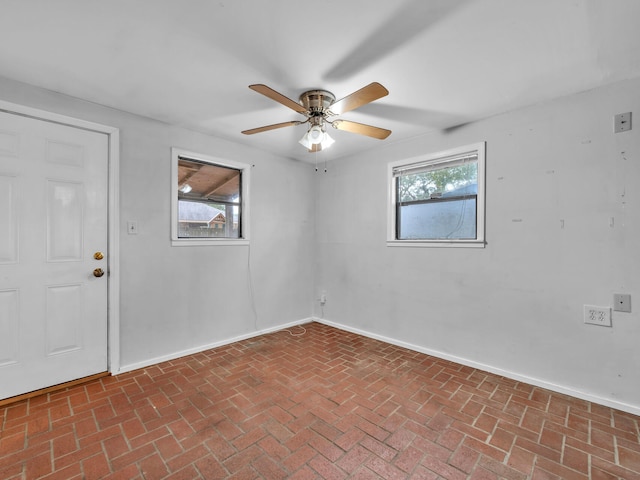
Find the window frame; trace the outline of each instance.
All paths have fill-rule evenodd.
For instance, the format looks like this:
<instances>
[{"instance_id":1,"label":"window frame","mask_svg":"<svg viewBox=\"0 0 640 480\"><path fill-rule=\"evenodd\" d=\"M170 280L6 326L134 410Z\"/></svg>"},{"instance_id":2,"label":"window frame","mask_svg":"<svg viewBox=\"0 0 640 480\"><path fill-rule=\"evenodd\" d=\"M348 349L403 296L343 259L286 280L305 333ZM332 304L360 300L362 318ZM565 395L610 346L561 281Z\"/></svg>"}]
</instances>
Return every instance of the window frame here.
<instances>
[{"instance_id":1,"label":"window frame","mask_svg":"<svg viewBox=\"0 0 640 480\"><path fill-rule=\"evenodd\" d=\"M172 147L171 152L171 245L176 246L249 245L249 205L250 165L243 163ZM239 228L242 236L238 238L220 237L210 237L206 238L198 237L187 238L178 236L178 162L180 158L201 162L238 170L241 172L240 191L240 203Z\"/></svg>"},{"instance_id":2,"label":"window frame","mask_svg":"<svg viewBox=\"0 0 640 480\"><path fill-rule=\"evenodd\" d=\"M394 247L453 247L484 248L486 244L485 237L485 194L486 142L479 142L473 144L392 162L388 163L387 176L388 211L387 220L387 246ZM402 240L397 238L397 196L396 177L393 172L400 167L424 166L441 164L443 168L449 163L455 162L457 158L471 154L477 154L477 181L476 214L476 239L408 239Z\"/></svg>"}]
</instances>

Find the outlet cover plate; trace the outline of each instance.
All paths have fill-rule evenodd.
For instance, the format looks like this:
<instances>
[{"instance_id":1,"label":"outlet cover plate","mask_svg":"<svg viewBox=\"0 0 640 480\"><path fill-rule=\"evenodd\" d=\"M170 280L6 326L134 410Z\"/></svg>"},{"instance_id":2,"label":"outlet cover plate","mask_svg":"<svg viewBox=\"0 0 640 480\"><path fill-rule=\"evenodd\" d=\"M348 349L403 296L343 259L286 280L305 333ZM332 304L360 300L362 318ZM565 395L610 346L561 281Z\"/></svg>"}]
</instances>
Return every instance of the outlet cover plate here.
<instances>
[{"instance_id":1,"label":"outlet cover plate","mask_svg":"<svg viewBox=\"0 0 640 480\"><path fill-rule=\"evenodd\" d=\"M631 313L631 294L614 294L614 308L613 306L614 311L624 312Z\"/></svg>"},{"instance_id":2,"label":"outlet cover plate","mask_svg":"<svg viewBox=\"0 0 640 480\"><path fill-rule=\"evenodd\" d=\"M631 112L624 113L618 114L614 116L614 133L618 133L627 131L631 130L632 126L631 119Z\"/></svg>"},{"instance_id":3,"label":"outlet cover plate","mask_svg":"<svg viewBox=\"0 0 640 480\"><path fill-rule=\"evenodd\" d=\"M589 324L608 327L612 327L611 316L611 307L605 307L588 305L584 305L584 323Z\"/></svg>"}]
</instances>

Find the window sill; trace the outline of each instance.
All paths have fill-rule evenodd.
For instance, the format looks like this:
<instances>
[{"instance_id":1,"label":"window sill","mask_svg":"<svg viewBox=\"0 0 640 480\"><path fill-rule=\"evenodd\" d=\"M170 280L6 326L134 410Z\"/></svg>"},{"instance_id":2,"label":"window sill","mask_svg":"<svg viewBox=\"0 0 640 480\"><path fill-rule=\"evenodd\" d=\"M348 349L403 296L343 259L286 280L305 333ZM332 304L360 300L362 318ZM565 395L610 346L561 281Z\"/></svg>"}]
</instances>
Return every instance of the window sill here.
<instances>
[{"instance_id":1,"label":"window sill","mask_svg":"<svg viewBox=\"0 0 640 480\"><path fill-rule=\"evenodd\" d=\"M485 248L487 242L481 241L436 241L414 240L387 240L387 247L410 247L433 248Z\"/></svg>"},{"instance_id":2,"label":"window sill","mask_svg":"<svg viewBox=\"0 0 640 480\"><path fill-rule=\"evenodd\" d=\"M171 242L172 246L177 247L202 246L240 246L249 245L249 239L231 239L227 238L219 239L188 239L180 239L179 240L173 239Z\"/></svg>"}]
</instances>

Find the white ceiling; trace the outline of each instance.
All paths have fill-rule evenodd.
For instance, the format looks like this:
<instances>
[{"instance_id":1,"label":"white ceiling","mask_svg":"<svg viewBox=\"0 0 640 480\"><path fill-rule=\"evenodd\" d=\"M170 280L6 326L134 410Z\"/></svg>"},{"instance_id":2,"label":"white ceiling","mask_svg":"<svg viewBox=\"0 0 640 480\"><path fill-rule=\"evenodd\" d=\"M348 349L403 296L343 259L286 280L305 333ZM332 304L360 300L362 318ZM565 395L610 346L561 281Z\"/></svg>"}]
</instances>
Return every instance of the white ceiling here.
<instances>
[{"instance_id":1,"label":"white ceiling","mask_svg":"<svg viewBox=\"0 0 640 480\"><path fill-rule=\"evenodd\" d=\"M334 159L379 146L382 141L342 131L331 131L336 143L329 149L313 155L297 143L306 127L297 126L246 136L240 130L304 118L291 110L247 88L249 84L264 83L295 101L303 91L322 87L340 98L376 80L391 92L388 96L339 117L393 130L386 143L398 142L437 129L445 129L509 110L640 75L640 0L97 0L0 0L0 75L23 82L181 126L299 160Z\"/></svg>"}]
</instances>

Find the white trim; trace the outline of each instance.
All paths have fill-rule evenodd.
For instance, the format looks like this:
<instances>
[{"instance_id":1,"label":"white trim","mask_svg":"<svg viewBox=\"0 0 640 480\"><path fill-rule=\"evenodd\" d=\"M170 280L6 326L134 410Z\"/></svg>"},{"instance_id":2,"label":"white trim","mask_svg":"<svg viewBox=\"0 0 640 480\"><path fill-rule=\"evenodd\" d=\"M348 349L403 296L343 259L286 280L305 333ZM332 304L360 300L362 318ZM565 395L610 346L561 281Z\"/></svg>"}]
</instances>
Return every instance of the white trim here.
<instances>
[{"instance_id":1,"label":"white trim","mask_svg":"<svg viewBox=\"0 0 640 480\"><path fill-rule=\"evenodd\" d=\"M213 245L222 246L247 246L251 243L246 239L215 238L200 239L192 238L181 238L179 239L172 239L171 245L175 247L209 246Z\"/></svg>"},{"instance_id":2,"label":"white trim","mask_svg":"<svg viewBox=\"0 0 640 480\"><path fill-rule=\"evenodd\" d=\"M120 149L119 130L114 128L109 135L109 230L109 264L108 293L108 366L110 373L117 374L120 370L120 271L120 230L119 157Z\"/></svg>"},{"instance_id":3,"label":"white trim","mask_svg":"<svg viewBox=\"0 0 640 480\"><path fill-rule=\"evenodd\" d=\"M212 343L206 344L156 357L146 360L122 366L119 373L123 373L144 368L164 362L173 360L182 357L198 353L251 338L266 334L271 333L295 326L302 325L313 322L314 318L307 318L277 326L244 334Z\"/></svg>"},{"instance_id":4,"label":"white trim","mask_svg":"<svg viewBox=\"0 0 640 480\"><path fill-rule=\"evenodd\" d=\"M485 188L486 178L485 174L486 166L486 141L442 151L391 162L387 165L387 246L392 247L455 247L484 248L486 244L485 239L485 221L486 201ZM476 232L477 239L471 240L454 240L396 240L396 209L395 170L401 166L423 165L441 163L476 151L478 170Z\"/></svg>"},{"instance_id":5,"label":"white trim","mask_svg":"<svg viewBox=\"0 0 640 480\"><path fill-rule=\"evenodd\" d=\"M427 247L436 248L485 248L487 242L479 241L467 241L463 240L447 242L439 241L428 241L430 242L419 240L389 240L386 242L388 247L418 247L423 248Z\"/></svg>"},{"instance_id":6,"label":"white trim","mask_svg":"<svg viewBox=\"0 0 640 480\"><path fill-rule=\"evenodd\" d=\"M507 370L431 349L418 346L413 344L338 323L321 318L313 318L313 321L346 331L421 353L498 375L545 389L616 409L640 416L640 406L625 403L555 384L535 377L531 377Z\"/></svg>"},{"instance_id":7,"label":"white trim","mask_svg":"<svg viewBox=\"0 0 640 480\"><path fill-rule=\"evenodd\" d=\"M108 158L108 250L109 254L108 279L107 316L108 327L107 338L108 359L107 359L108 371L115 374L119 372L120 366L120 315L119 294L120 284L119 280L120 274L119 266L120 262L119 243L119 164L120 158L119 129L117 128L51 112L8 102L0 100L0 110L6 112L25 116L82 129L93 131L107 135L109 147Z\"/></svg>"},{"instance_id":8,"label":"white trim","mask_svg":"<svg viewBox=\"0 0 640 480\"><path fill-rule=\"evenodd\" d=\"M249 245L250 206L249 195L251 165L189 151L172 146L171 154L171 246L187 246L234 245L232 246ZM242 238L235 239L231 238L178 238L178 231L178 161L178 157L183 157L241 170L242 174L241 190L241 216L240 214Z\"/></svg>"}]
</instances>

